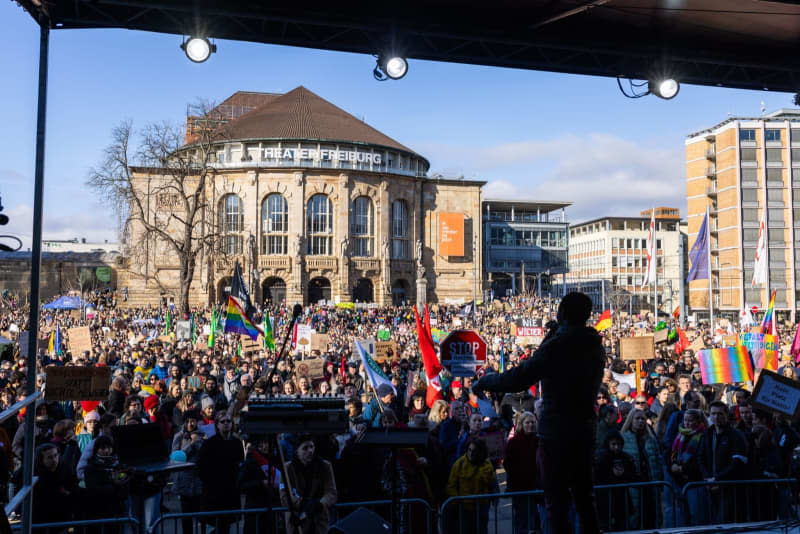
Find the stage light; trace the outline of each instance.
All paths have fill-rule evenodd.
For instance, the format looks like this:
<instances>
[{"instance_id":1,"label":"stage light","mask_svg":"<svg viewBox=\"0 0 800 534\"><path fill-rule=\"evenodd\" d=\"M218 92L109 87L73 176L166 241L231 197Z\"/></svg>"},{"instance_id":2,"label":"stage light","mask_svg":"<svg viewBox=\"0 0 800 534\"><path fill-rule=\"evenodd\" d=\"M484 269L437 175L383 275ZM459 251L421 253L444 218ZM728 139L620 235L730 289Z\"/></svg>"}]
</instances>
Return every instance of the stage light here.
<instances>
[{"instance_id":1,"label":"stage light","mask_svg":"<svg viewBox=\"0 0 800 534\"><path fill-rule=\"evenodd\" d=\"M188 59L196 63L201 63L207 60L211 54L216 52L216 45L211 43L207 38L195 37L190 37L188 40L183 42L181 46L185 53Z\"/></svg>"},{"instance_id":2,"label":"stage light","mask_svg":"<svg viewBox=\"0 0 800 534\"><path fill-rule=\"evenodd\" d=\"M651 80L649 83L649 92L663 99L668 100L674 98L678 93L680 89L680 85L678 81L672 78L666 78L658 80Z\"/></svg>"},{"instance_id":3,"label":"stage light","mask_svg":"<svg viewBox=\"0 0 800 534\"><path fill-rule=\"evenodd\" d=\"M389 79L397 80L402 78L408 73L408 64L406 59L398 55L392 54L378 56L375 67L373 71L373 75L377 80L382 81Z\"/></svg>"}]
</instances>

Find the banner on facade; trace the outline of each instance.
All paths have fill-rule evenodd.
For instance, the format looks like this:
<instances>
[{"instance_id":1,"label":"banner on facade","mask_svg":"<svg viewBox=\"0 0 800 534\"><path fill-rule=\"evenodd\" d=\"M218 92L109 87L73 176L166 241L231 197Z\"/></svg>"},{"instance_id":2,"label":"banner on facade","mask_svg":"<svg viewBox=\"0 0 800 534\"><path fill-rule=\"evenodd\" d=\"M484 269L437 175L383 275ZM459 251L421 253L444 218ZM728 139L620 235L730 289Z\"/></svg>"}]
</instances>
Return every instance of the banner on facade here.
<instances>
[{"instance_id":1,"label":"banner on facade","mask_svg":"<svg viewBox=\"0 0 800 534\"><path fill-rule=\"evenodd\" d=\"M443 256L464 256L464 215L461 213L447 212L439 212L439 254Z\"/></svg>"}]
</instances>

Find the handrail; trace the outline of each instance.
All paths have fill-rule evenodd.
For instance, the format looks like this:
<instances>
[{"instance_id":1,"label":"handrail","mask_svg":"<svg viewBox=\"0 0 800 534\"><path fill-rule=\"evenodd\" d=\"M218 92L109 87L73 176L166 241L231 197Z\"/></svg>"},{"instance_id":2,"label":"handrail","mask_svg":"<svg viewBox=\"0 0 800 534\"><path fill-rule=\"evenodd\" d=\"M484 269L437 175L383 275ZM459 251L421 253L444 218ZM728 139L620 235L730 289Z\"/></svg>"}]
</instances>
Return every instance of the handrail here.
<instances>
[{"instance_id":1,"label":"handrail","mask_svg":"<svg viewBox=\"0 0 800 534\"><path fill-rule=\"evenodd\" d=\"M27 495L32 491L38 480L38 477L34 476L32 482L30 486L24 486L18 491L4 508L6 516L10 515L14 510L20 506Z\"/></svg>"},{"instance_id":2,"label":"handrail","mask_svg":"<svg viewBox=\"0 0 800 534\"><path fill-rule=\"evenodd\" d=\"M0 413L0 424L6 420L17 413L23 408L24 408L38 400L42 397L42 391L37 391L30 395L24 399L12 405L1 412Z\"/></svg>"},{"instance_id":3,"label":"handrail","mask_svg":"<svg viewBox=\"0 0 800 534\"><path fill-rule=\"evenodd\" d=\"M138 532L140 523L137 519L131 516L125 516L127 517L111 518L107 518L87 520L59 522L41 523L31 525L31 530L52 529L68 529L71 527L82 527L96 525L123 524L129 524L135 527L134 532Z\"/></svg>"},{"instance_id":4,"label":"handrail","mask_svg":"<svg viewBox=\"0 0 800 534\"><path fill-rule=\"evenodd\" d=\"M778 483L792 485L796 485L799 480L792 478L766 478L762 479L733 480L713 481L695 481L686 483L681 490L681 495L685 497L688 490L693 488L715 486L735 486L748 484L754 484L758 485L763 484L773 484Z\"/></svg>"}]
</instances>

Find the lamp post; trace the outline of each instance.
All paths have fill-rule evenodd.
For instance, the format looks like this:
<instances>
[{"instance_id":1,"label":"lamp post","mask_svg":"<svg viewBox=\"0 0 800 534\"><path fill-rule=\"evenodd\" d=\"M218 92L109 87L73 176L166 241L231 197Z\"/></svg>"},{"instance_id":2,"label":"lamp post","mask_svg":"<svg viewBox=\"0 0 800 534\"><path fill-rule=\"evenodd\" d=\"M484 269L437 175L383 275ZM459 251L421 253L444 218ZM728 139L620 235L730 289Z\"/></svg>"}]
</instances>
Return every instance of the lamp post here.
<instances>
[{"instance_id":1,"label":"lamp post","mask_svg":"<svg viewBox=\"0 0 800 534\"><path fill-rule=\"evenodd\" d=\"M475 322L475 313L477 290L477 240L478 238L476 234L473 237L473 303L472 307L473 323Z\"/></svg>"}]
</instances>

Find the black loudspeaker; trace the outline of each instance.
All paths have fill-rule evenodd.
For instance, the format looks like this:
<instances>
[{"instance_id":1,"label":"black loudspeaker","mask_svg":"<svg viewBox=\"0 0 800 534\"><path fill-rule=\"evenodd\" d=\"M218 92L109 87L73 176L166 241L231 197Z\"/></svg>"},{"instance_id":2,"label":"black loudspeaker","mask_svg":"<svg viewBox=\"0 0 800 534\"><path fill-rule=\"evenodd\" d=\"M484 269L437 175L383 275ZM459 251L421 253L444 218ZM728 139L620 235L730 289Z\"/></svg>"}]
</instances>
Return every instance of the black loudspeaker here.
<instances>
[{"instance_id":1,"label":"black loudspeaker","mask_svg":"<svg viewBox=\"0 0 800 534\"><path fill-rule=\"evenodd\" d=\"M328 534L390 534L392 530L391 525L376 513L366 508L361 507L339 521L329 528Z\"/></svg>"}]
</instances>

